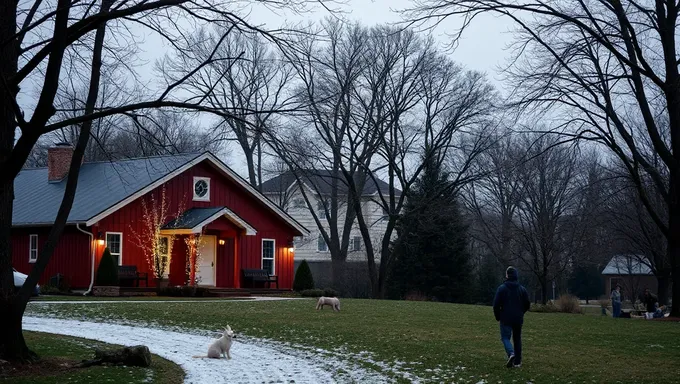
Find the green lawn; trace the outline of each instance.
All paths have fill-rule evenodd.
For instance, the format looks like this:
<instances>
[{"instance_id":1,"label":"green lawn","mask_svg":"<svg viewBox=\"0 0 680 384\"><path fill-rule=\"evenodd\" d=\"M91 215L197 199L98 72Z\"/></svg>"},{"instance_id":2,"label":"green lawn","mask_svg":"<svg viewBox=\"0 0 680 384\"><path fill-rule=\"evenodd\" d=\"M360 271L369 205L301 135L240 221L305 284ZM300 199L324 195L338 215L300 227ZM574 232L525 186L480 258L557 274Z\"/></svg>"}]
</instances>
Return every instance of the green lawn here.
<instances>
[{"instance_id":1,"label":"green lawn","mask_svg":"<svg viewBox=\"0 0 680 384\"><path fill-rule=\"evenodd\" d=\"M95 366L87 368L69 368L73 363L94 357L93 348L113 347L99 342L71 337L33 332L24 332L28 346L40 356L42 361L36 365L26 366L25 370L30 371L30 375L0 379L0 382L20 384L54 384L68 383L72 384L113 383L141 383L182 384L185 374L178 365L152 354L152 364L150 368L113 366Z\"/></svg>"},{"instance_id":2,"label":"green lawn","mask_svg":"<svg viewBox=\"0 0 680 384\"><path fill-rule=\"evenodd\" d=\"M498 326L489 307L420 302L381 301L343 299L341 313L314 310L314 301L310 299L274 302L170 303L151 305L140 303L29 305L28 313L34 314L131 322L141 321L193 329L220 329L228 322L238 333L335 351L343 349L336 357L346 356L372 366L389 374L390 366L400 372L410 372L434 382L448 381L452 378L475 383L483 379L488 383L507 382L516 383L645 382L680 383L680 323L619 319L600 316L528 313L524 330L525 355L522 369L508 370L504 367L504 355L498 333Z\"/></svg>"}]
</instances>

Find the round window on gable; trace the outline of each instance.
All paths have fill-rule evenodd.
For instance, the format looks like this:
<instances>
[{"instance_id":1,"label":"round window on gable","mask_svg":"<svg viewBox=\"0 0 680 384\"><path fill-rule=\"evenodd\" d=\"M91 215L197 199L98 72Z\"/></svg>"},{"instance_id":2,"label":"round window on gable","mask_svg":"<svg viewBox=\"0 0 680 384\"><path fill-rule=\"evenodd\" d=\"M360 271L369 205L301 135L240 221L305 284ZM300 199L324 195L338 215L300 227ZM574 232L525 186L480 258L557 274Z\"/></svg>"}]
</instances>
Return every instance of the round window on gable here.
<instances>
[{"instance_id":1,"label":"round window on gable","mask_svg":"<svg viewBox=\"0 0 680 384\"><path fill-rule=\"evenodd\" d=\"M209 179L205 178L200 178L196 177L198 178L194 178L194 200L198 200L209 201Z\"/></svg>"}]
</instances>

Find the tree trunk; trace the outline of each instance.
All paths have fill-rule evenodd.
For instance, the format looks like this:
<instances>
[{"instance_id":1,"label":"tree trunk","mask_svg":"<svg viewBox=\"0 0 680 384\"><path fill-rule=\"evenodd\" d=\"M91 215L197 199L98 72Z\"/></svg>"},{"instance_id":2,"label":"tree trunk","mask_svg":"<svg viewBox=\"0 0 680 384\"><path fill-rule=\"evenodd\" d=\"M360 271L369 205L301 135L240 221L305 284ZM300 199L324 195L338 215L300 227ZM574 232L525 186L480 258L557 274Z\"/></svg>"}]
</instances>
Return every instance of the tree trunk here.
<instances>
[{"instance_id":1,"label":"tree trunk","mask_svg":"<svg viewBox=\"0 0 680 384\"><path fill-rule=\"evenodd\" d=\"M344 293L346 289L344 277L345 275L345 260L340 260L336 258L332 260L331 265L332 271L332 288L342 293Z\"/></svg>"},{"instance_id":2,"label":"tree trunk","mask_svg":"<svg viewBox=\"0 0 680 384\"><path fill-rule=\"evenodd\" d=\"M0 313L3 313L0 317L0 359L18 361L28 362L37 360L37 355L27 347L22 331L22 320L25 307L25 303L22 303L18 296L12 295L8 297L0 298Z\"/></svg>"},{"instance_id":3,"label":"tree trunk","mask_svg":"<svg viewBox=\"0 0 680 384\"><path fill-rule=\"evenodd\" d=\"M669 220L669 224L668 249L671 267L671 275L673 279L672 296L673 302L671 316L680 317L680 236L677 235L680 234L680 175L676 172L672 172L670 176L670 185Z\"/></svg>"},{"instance_id":4,"label":"tree trunk","mask_svg":"<svg viewBox=\"0 0 680 384\"><path fill-rule=\"evenodd\" d=\"M541 290L541 302L543 305L547 304L548 291L548 287L547 280L543 279L542 278L540 282Z\"/></svg>"},{"instance_id":5,"label":"tree trunk","mask_svg":"<svg viewBox=\"0 0 680 384\"><path fill-rule=\"evenodd\" d=\"M666 273L662 273L657 275L657 290L658 300L660 305L668 305L669 291L671 280L670 275Z\"/></svg>"}]
</instances>

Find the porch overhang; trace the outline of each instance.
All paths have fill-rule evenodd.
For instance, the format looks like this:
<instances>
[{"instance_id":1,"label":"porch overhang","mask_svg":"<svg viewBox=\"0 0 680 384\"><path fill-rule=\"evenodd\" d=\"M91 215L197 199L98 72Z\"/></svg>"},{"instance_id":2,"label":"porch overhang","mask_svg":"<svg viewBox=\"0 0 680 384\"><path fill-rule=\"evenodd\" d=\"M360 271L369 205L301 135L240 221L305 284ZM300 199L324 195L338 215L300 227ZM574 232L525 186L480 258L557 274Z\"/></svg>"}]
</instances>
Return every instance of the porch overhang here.
<instances>
[{"instance_id":1,"label":"porch overhang","mask_svg":"<svg viewBox=\"0 0 680 384\"><path fill-rule=\"evenodd\" d=\"M242 218L226 207L213 207L211 208L192 208L184 212L177 218L164 225L161 230L161 234L197 234L202 233L204 227L217 220L224 217L236 226L244 230L247 236L253 236L257 234L257 230L248 223Z\"/></svg>"}]
</instances>

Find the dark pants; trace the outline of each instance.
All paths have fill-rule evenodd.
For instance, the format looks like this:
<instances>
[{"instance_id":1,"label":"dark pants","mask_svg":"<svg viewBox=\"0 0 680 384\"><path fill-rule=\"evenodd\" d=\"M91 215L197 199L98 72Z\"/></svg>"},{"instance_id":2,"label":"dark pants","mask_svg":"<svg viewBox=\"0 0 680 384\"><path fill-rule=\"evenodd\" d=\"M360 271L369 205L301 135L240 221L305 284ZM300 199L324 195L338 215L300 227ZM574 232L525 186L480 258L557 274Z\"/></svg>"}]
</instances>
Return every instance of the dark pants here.
<instances>
[{"instance_id":1,"label":"dark pants","mask_svg":"<svg viewBox=\"0 0 680 384\"><path fill-rule=\"evenodd\" d=\"M506 325L501 322L500 327L501 339L505 348L507 356L513 355L515 356L514 363L516 365L521 364L522 360L522 344L521 337L522 325ZM512 336L512 343L509 341Z\"/></svg>"},{"instance_id":2,"label":"dark pants","mask_svg":"<svg viewBox=\"0 0 680 384\"><path fill-rule=\"evenodd\" d=\"M612 305L613 313L613 317L616 318L620 317L621 309L621 303L619 302L613 302Z\"/></svg>"}]
</instances>

